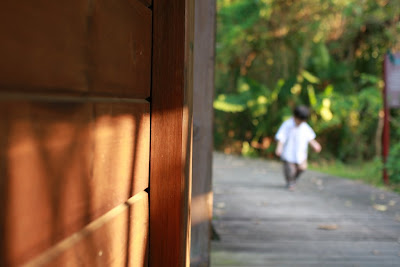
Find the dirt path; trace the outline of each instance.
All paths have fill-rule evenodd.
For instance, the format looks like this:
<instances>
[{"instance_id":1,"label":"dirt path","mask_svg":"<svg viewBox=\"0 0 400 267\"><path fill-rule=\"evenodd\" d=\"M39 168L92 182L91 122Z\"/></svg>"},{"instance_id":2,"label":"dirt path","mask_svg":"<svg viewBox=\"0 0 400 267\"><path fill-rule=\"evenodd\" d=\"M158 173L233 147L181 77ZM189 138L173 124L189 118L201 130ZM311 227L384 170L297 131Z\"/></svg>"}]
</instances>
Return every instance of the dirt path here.
<instances>
[{"instance_id":1,"label":"dirt path","mask_svg":"<svg viewBox=\"0 0 400 267\"><path fill-rule=\"evenodd\" d=\"M213 224L221 240L212 242L211 266L400 266L400 196L367 186L361 183L333 177L310 171L303 174L295 192L285 190L280 163L254 159L247 159L215 153L213 171L214 201L214 215Z\"/></svg>"}]
</instances>

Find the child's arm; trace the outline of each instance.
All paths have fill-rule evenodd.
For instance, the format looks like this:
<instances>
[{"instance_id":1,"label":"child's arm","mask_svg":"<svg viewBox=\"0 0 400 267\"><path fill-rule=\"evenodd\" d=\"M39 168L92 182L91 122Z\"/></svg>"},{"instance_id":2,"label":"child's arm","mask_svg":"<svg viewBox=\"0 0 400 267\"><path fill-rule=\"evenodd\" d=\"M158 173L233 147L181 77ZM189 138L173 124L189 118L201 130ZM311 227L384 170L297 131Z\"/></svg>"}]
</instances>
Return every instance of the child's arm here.
<instances>
[{"instance_id":1,"label":"child's arm","mask_svg":"<svg viewBox=\"0 0 400 267\"><path fill-rule=\"evenodd\" d=\"M279 157L281 156L283 148L283 142L279 141L278 140L277 146L275 152L275 154Z\"/></svg>"},{"instance_id":2,"label":"child's arm","mask_svg":"<svg viewBox=\"0 0 400 267\"><path fill-rule=\"evenodd\" d=\"M314 139L309 142L309 143L313 150L318 153L320 152L322 148L320 144Z\"/></svg>"}]
</instances>

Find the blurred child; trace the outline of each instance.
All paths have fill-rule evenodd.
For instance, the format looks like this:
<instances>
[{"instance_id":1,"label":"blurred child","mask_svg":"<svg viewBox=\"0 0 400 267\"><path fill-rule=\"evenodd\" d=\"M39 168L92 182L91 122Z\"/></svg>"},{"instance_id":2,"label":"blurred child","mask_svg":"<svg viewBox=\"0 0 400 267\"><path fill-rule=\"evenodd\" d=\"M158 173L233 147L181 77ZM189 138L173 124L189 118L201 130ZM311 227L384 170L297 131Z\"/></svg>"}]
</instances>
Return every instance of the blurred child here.
<instances>
[{"instance_id":1,"label":"blurred child","mask_svg":"<svg viewBox=\"0 0 400 267\"><path fill-rule=\"evenodd\" d=\"M278 142L275 152L277 156L281 157L283 163L285 179L286 179L287 187L290 191L293 191L297 180L302 172L307 169L307 163L308 145L310 145L313 150L318 153L321 151L321 146L315 139L316 135L312 128L306 122L310 114L310 110L304 106L297 106L294 110L292 117L284 122L280 127L275 137Z\"/></svg>"}]
</instances>

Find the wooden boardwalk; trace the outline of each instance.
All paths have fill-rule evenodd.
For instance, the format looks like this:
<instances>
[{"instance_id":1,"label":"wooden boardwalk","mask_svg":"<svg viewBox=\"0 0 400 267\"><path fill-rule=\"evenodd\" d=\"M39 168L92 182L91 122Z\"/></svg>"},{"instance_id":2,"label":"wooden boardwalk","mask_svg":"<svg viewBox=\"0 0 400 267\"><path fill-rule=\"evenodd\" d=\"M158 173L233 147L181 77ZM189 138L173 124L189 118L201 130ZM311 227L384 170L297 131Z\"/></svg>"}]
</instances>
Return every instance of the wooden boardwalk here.
<instances>
[{"instance_id":1,"label":"wooden boardwalk","mask_svg":"<svg viewBox=\"0 0 400 267\"><path fill-rule=\"evenodd\" d=\"M285 190L280 163L254 159L246 159L215 153L213 171L214 207L213 224L221 240L212 242L211 266L361 266L400 266L400 196L364 185L358 182L337 178L310 171L303 174L295 192Z\"/></svg>"}]
</instances>

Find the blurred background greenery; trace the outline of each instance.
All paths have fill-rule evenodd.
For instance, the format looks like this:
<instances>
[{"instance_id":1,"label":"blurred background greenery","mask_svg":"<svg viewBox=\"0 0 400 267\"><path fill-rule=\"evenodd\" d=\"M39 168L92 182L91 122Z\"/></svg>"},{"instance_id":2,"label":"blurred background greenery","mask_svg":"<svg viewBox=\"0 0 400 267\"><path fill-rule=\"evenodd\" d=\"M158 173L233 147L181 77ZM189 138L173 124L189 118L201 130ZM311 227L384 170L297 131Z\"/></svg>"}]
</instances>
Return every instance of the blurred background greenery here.
<instances>
[{"instance_id":1,"label":"blurred background greenery","mask_svg":"<svg viewBox=\"0 0 400 267\"><path fill-rule=\"evenodd\" d=\"M313 111L309 123L316 132L323 149L320 155L310 154L313 168L325 169L333 173L354 166L356 175L363 176L356 169L368 167L368 173L380 182L382 165L380 159L382 149L381 140L383 126L382 77L382 63L386 51L400 51L400 0L217 0L217 30L215 82L216 92L214 103L215 114L214 135L215 148L226 153L240 154L247 156L273 158L275 146L274 136L281 123L291 115L294 105L303 104L311 107ZM400 109L392 109L390 122L391 132L391 153L388 163L389 173L394 184L400 182Z\"/></svg>"}]
</instances>

